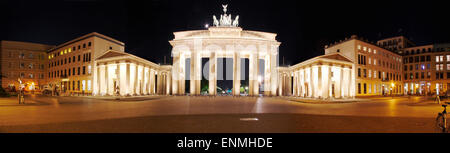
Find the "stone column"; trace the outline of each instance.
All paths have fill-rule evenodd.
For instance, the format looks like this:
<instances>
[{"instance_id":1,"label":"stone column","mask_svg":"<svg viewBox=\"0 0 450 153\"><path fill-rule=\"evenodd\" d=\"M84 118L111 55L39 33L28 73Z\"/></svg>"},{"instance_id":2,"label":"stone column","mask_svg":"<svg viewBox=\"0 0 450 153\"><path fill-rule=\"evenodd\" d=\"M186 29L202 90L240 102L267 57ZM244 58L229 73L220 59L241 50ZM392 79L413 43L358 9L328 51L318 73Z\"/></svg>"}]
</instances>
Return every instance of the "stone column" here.
<instances>
[{"instance_id":1,"label":"stone column","mask_svg":"<svg viewBox=\"0 0 450 153\"><path fill-rule=\"evenodd\" d=\"M233 95L235 96L239 96L240 94L240 64L241 62L240 57L240 53L236 51L235 51L233 55Z\"/></svg>"},{"instance_id":2,"label":"stone column","mask_svg":"<svg viewBox=\"0 0 450 153\"><path fill-rule=\"evenodd\" d=\"M259 70L258 64L259 66L258 54L256 53L252 53L251 55L250 53L249 64L249 95L251 96L255 96L259 94L259 90L258 75L258 68Z\"/></svg>"},{"instance_id":3,"label":"stone column","mask_svg":"<svg viewBox=\"0 0 450 153\"><path fill-rule=\"evenodd\" d=\"M335 96L332 98L341 98L341 87L342 89L341 82L341 77L342 79L341 74L342 76L341 71L341 67L337 65L333 65L333 70L334 86Z\"/></svg>"},{"instance_id":4,"label":"stone column","mask_svg":"<svg viewBox=\"0 0 450 153\"><path fill-rule=\"evenodd\" d=\"M298 86L297 83L297 76L298 78L296 71L295 70L291 73L293 73L293 81L292 79L293 83L292 82L293 86L293 89L292 87L293 91L293 95L291 96L297 96L297 91L298 93L297 86Z\"/></svg>"},{"instance_id":5,"label":"stone column","mask_svg":"<svg viewBox=\"0 0 450 153\"><path fill-rule=\"evenodd\" d=\"M135 80L136 84L135 88L136 90L136 95L141 95L142 93L142 75L143 77L142 71L143 73L143 68L142 64L138 64L137 66L136 77L136 82Z\"/></svg>"},{"instance_id":6,"label":"stone column","mask_svg":"<svg viewBox=\"0 0 450 153\"><path fill-rule=\"evenodd\" d=\"M270 54L270 61L269 59L270 65L270 77L271 95L274 96L276 95L277 83L278 85L277 78L278 74L277 65L276 60L277 62L277 55L278 47L276 47L275 51Z\"/></svg>"},{"instance_id":7,"label":"stone column","mask_svg":"<svg viewBox=\"0 0 450 153\"><path fill-rule=\"evenodd\" d=\"M93 88L92 94L95 96L99 94L99 90L98 75L99 75L98 70L97 62L94 61L93 72L93 86L92 90ZM71 83L69 80L69 90L73 89L71 88L70 87Z\"/></svg>"},{"instance_id":8,"label":"stone column","mask_svg":"<svg viewBox=\"0 0 450 153\"><path fill-rule=\"evenodd\" d=\"M329 69L329 65L321 65L321 72L320 77L321 75L321 81L320 85L321 89L321 97L324 98L324 99L329 97L329 77L330 79L329 73L330 75Z\"/></svg>"},{"instance_id":9,"label":"stone column","mask_svg":"<svg viewBox=\"0 0 450 153\"><path fill-rule=\"evenodd\" d=\"M312 78L311 76L312 82L312 89L313 87L312 97L317 98L319 97L319 80L321 79L319 75L319 67L318 65L314 65L313 67L312 65Z\"/></svg>"},{"instance_id":10,"label":"stone column","mask_svg":"<svg viewBox=\"0 0 450 153\"><path fill-rule=\"evenodd\" d=\"M125 61L120 61L119 65L120 73L119 79L120 85L119 84L120 91L120 95L124 96L124 95L128 94L127 79L127 74L129 71L127 69L127 63L126 65Z\"/></svg>"},{"instance_id":11,"label":"stone column","mask_svg":"<svg viewBox=\"0 0 450 153\"><path fill-rule=\"evenodd\" d=\"M197 95L197 82L200 82L197 79L197 74L198 70L197 69L198 65L202 65L199 63L198 62L198 53L194 51L191 55L190 68L190 94L193 95Z\"/></svg>"},{"instance_id":12,"label":"stone column","mask_svg":"<svg viewBox=\"0 0 450 153\"><path fill-rule=\"evenodd\" d=\"M150 71L150 85L149 90L150 88L150 94L155 94L155 70L151 68Z\"/></svg>"},{"instance_id":13,"label":"stone column","mask_svg":"<svg viewBox=\"0 0 450 153\"><path fill-rule=\"evenodd\" d=\"M268 52L264 57L264 74L263 78L264 82L264 95L266 96L270 96L271 94L271 64L270 53Z\"/></svg>"},{"instance_id":14,"label":"stone column","mask_svg":"<svg viewBox=\"0 0 450 153\"><path fill-rule=\"evenodd\" d=\"M311 78L312 74L311 73L311 67L307 67L305 70L305 81L307 84L308 85L304 87L308 89L305 89L306 95L305 97L310 97L311 93L312 93L312 89L311 87L312 83Z\"/></svg>"},{"instance_id":15,"label":"stone column","mask_svg":"<svg viewBox=\"0 0 450 153\"><path fill-rule=\"evenodd\" d=\"M300 91L299 95L300 97L304 97L305 92L304 81L305 83L304 79L305 81L304 74L305 76L304 72L304 69L300 69L299 72L300 80L299 78L299 82L300 86L299 84Z\"/></svg>"},{"instance_id":16,"label":"stone column","mask_svg":"<svg viewBox=\"0 0 450 153\"><path fill-rule=\"evenodd\" d=\"M116 78L116 64L111 62L107 64L107 82L108 86L107 93L109 95L114 95L114 91L115 87L114 84L114 80L112 79Z\"/></svg>"},{"instance_id":17,"label":"stone column","mask_svg":"<svg viewBox=\"0 0 450 153\"><path fill-rule=\"evenodd\" d=\"M149 69L146 65L144 68L143 77L143 81L144 79L143 84L143 94L147 95L148 94L148 90L149 84L148 85L149 81Z\"/></svg>"},{"instance_id":18,"label":"stone column","mask_svg":"<svg viewBox=\"0 0 450 153\"><path fill-rule=\"evenodd\" d=\"M128 88L130 92L129 93L130 95L134 95L136 90L135 91L136 85L135 87L136 77L136 64L134 63L130 63L129 66L129 70L130 70L128 75L129 77L129 81L128 79L129 83Z\"/></svg>"},{"instance_id":19,"label":"stone column","mask_svg":"<svg viewBox=\"0 0 450 153\"><path fill-rule=\"evenodd\" d=\"M174 95L176 95L182 92L179 91L180 87L180 74L181 70L180 57L179 53L175 54L173 54L173 58L172 75L172 94Z\"/></svg>"},{"instance_id":20,"label":"stone column","mask_svg":"<svg viewBox=\"0 0 450 153\"><path fill-rule=\"evenodd\" d=\"M215 51L210 53L209 66L209 95L217 95L217 69L217 64L216 66L217 60Z\"/></svg>"},{"instance_id":21,"label":"stone column","mask_svg":"<svg viewBox=\"0 0 450 153\"><path fill-rule=\"evenodd\" d=\"M351 70L352 68L351 74L350 72L350 77L348 78L352 78L350 80L350 95L348 96L352 97L355 97L356 95L355 84L356 86L356 75L355 64L353 64Z\"/></svg>"},{"instance_id":22,"label":"stone column","mask_svg":"<svg viewBox=\"0 0 450 153\"><path fill-rule=\"evenodd\" d=\"M278 96L283 96L283 83L282 78L283 80L283 75L280 73L276 74L278 75L277 79L278 77Z\"/></svg>"},{"instance_id":23,"label":"stone column","mask_svg":"<svg viewBox=\"0 0 450 153\"><path fill-rule=\"evenodd\" d=\"M100 95L105 95L106 93L107 88L106 86L106 82L107 84L105 77L106 79L106 67L102 62L100 66L99 65L100 69L100 78L103 78L101 79L100 80L100 84L99 82L100 90Z\"/></svg>"},{"instance_id":24,"label":"stone column","mask_svg":"<svg viewBox=\"0 0 450 153\"><path fill-rule=\"evenodd\" d=\"M170 95L171 93L171 87L170 89L171 84L171 80L172 78L169 72L167 73L166 74L166 80L167 78L166 83L166 95Z\"/></svg>"}]
</instances>

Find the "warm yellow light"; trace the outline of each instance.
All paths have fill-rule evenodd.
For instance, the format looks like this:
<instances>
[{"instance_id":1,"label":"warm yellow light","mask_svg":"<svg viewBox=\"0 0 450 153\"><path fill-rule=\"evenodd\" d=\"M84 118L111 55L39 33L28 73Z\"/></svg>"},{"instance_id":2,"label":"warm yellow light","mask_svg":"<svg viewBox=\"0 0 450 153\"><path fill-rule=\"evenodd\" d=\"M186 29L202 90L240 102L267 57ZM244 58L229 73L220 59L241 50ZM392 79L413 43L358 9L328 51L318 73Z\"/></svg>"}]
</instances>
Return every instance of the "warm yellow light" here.
<instances>
[{"instance_id":1,"label":"warm yellow light","mask_svg":"<svg viewBox=\"0 0 450 153\"><path fill-rule=\"evenodd\" d=\"M63 55L63 51L60 51L60 55Z\"/></svg>"},{"instance_id":2,"label":"warm yellow light","mask_svg":"<svg viewBox=\"0 0 450 153\"><path fill-rule=\"evenodd\" d=\"M51 55L49 55L48 58L51 59Z\"/></svg>"},{"instance_id":3,"label":"warm yellow light","mask_svg":"<svg viewBox=\"0 0 450 153\"><path fill-rule=\"evenodd\" d=\"M64 54L67 54L67 49L65 49L64 52Z\"/></svg>"},{"instance_id":4,"label":"warm yellow light","mask_svg":"<svg viewBox=\"0 0 450 153\"><path fill-rule=\"evenodd\" d=\"M69 48L68 50L69 54L71 52L71 48Z\"/></svg>"},{"instance_id":5,"label":"warm yellow light","mask_svg":"<svg viewBox=\"0 0 450 153\"><path fill-rule=\"evenodd\" d=\"M394 87L394 83L391 83L391 86Z\"/></svg>"}]
</instances>

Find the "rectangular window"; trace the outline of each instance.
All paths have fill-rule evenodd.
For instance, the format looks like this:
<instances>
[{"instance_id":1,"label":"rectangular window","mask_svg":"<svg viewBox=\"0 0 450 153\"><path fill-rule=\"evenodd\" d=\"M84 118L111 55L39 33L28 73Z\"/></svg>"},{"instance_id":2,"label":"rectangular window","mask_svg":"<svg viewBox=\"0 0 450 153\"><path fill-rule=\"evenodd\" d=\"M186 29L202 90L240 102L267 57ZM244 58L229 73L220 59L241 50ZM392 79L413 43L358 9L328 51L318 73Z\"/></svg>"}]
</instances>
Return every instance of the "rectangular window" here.
<instances>
[{"instance_id":1,"label":"rectangular window","mask_svg":"<svg viewBox=\"0 0 450 153\"><path fill-rule=\"evenodd\" d=\"M372 71L369 69L369 73L368 77L371 78Z\"/></svg>"},{"instance_id":2,"label":"rectangular window","mask_svg":"<svg viewBox=\"0 0 450 153\"><path fill-rule=\"evenodd\" d=\"M91 91L91 80L87 80L87 90L90 91Z\"/></svg>"},{"instance_id":3,"label":"rectangular window","mask_svg":"<svg viewBox=\"0 0 450 153\"><path fill-rule=\"evenodd\" d=\"M377 93L377 85L375 84L373 84L373 93Z\"/></svg>"},{"instance_id":4,"label":"rectangular window","mask_svg":"<svg viewBox=\"0 0 450 153\"><path fill-rule=\"evenodd\" d=\"M91 74L91 69L92 69L90 64L88 67L88 74Z\"/></svg>"},{"instance_id":5,"label":"rectangular window","mask_svg":"<svg viewBox=\"0 0 450 153\"><path fill-rule=\"evenodd\" d=\"M361 94L361 85L362 84L358 83L358 94Z\"/></svg>"},{"instance_id":6,"label":"rectangular window","mask_svg":"<svg viewBox=\"0 0 450 153\"><path fill-rule=\"evenodd\" d=\"M361 64L361 55L358 54L358 64Z\"/></svg>"},{"instance_id":7,"label":"rectangular window","mask_svg":"<svg viewBox=\"0 0 450 153\"><path fill-rule=\"evenodd\" d=\"M86 69L85 65L84 67L83 65L83 73L81 74L85 75Z\"/></svg>"},{"instance_id":8,"label":"rectangular window","mask_svg":"<svg viewBox=\"0 0 450 153\"><path fill-rule=\"evenodd\" d=\"M364 83L364 94L368 93L365 91L367 91L366 88L366 83Z\"/></svg>"},{"instance_id":9,"label":"rectangular window","mask_svg":"<svg viewBox=\"0 0 450 153\"><path fill-rule=\"evenodd\" d=\"M82 90L85 91L86 89L86 81L84 80L82 80Z\"/></svg>"},{"instance_id":10,"label":"rectangular window","mask_svg":"<svg viewBox=\"0 0 450 153\"><path fill-rule=\"evenodd\" d=\"M362 69L358 68L358 77L361 77L361 70Z\"/></svg>"},{"instance_id":11,"label":"rectangular window","mask_svg":"<svg viewBox=\"0 0 450 153\"><path fill-rule=\"evenodd\" d=\"M80 75L80 71L81 69L82 68L78 67L78 71L77 74Z\"/></svg>"}]
</instances>

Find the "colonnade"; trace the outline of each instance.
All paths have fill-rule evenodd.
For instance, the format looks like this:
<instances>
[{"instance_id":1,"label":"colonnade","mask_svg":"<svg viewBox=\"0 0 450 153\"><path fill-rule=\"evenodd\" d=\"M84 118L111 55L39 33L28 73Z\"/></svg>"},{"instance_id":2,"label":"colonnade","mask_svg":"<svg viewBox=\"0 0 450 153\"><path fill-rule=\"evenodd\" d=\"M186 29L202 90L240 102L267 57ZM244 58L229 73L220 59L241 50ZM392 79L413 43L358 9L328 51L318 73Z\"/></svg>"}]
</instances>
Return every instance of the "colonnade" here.
<instances>
[{"instance_id":1,"label":"colonnade","mask_svg":"<svg viewBox=\"0 0 450 153\"><path fill-rule=\"evenodd\" d=\"M308 98L321 98L325 99L330 98L346 98L355 96L354 88L355 84L355 77L351 66L328 63L330 64L314 63L309 65L303 66L295 66L291 68L282 68L279 75L280 79L279 90L279 94L283 96L310 97Z\"/></svg>"},{"instance_id":2,"label":"colonnade","mask_svg":"<svg viewBox=\"0 0 450 153\"><path fill-rule=\"evenodd\" d=\"M163 94L170 94L170 88L168 87L170 84L170 73L163 71L158 70L156 67L134 61L124 60L119 61L95 62L93 73L93 95L112 95L129 96L140 95Z\"/></svg>"},{"instance_id":3,"label":"colonnade","mask_svg":"<svg viewBox=\"0 0 450 153\"><path fill-rule=\"evenodd\" d=\"M172 82L173 94L179 95L186 94L185 91L186 59L190 58L190 95L199 95L201 91L200 83L202 76L202 68L201 58L209 58L209 78L208 95L217 95L217 58L233 58L233 88L232 93L236 96L240 95L241 77L241 59L245 58L249 59L249 96L259 95L259 87L261 83L258 81L259 67L259 59L264 59L265 72L263 77L265 86L264 87L264 94L268 96L272 95L276 95L276 83L277 79L276 62L276 55L252 53L242 53L237 51L224 53L222 52L196 52L185 53L187 52L173 54L173 65L172 74L173 78Z\"/></svg>"}]
</instances>

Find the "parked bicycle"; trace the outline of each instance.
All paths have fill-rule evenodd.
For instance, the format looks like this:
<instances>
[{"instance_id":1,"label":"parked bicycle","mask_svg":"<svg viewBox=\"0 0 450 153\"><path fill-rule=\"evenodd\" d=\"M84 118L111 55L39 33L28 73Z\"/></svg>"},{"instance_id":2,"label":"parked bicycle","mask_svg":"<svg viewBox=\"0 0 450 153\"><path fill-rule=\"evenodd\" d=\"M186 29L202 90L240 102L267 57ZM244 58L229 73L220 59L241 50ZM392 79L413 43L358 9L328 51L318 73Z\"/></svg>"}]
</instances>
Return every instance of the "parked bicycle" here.
<instances>
[{"instance_id":1,"label":"parked bicycle","mask_svg":"<svg viewBox=\"0 0 450 153\"><path fill-rule=\"evenodd\" d=\"M436 119L436 126L439 131L443 133L447 133L448 132L449 124L447 121L447 113L446 109L448 102L447 102L441 106L444 107L444 108L443 112L439 113L438 114L437 118Z\"/></svg>"}]
</instances>

